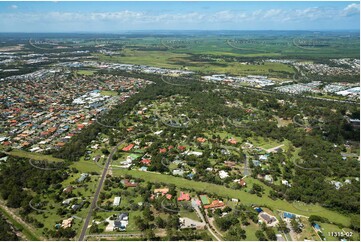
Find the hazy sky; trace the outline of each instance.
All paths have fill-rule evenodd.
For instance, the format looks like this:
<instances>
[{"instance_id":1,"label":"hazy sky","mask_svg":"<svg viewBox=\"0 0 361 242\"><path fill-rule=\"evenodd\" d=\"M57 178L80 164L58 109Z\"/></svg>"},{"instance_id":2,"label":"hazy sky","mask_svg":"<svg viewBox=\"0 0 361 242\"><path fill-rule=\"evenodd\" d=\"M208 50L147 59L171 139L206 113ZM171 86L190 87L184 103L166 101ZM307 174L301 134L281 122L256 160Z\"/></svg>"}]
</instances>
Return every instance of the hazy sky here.
<instances>
[{"instance_id":1,"label":"hazy sky","mask_svg":"<svg viewBox=\"0 0 361 242\"><path fill-rule=\"evenodd\" d=\"M353 30L359 30L360 24L360 6L359 2L251 2L126 2L55 2L0 2L0 32L74 32L78 31L89 32L117 32L127 30L338 30L342 29Z\"/></svg>"}]
</instances>

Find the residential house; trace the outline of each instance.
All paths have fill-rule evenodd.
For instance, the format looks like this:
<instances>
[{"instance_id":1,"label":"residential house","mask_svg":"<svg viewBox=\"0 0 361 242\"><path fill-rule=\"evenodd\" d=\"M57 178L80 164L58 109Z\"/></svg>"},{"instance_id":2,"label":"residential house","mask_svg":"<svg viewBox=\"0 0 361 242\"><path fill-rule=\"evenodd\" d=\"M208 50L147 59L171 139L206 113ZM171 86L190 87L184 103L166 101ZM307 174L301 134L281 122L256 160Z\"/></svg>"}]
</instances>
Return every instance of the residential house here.
<instances>
[{"instance_id":1,"label":"residential house","mask_svg":"<svg viewBox=\"0 0 361 242\"><path fill-rule=\"evenodd\" d=\"M80 178L77 180L79 183L84 181L89 175L88 173L82 173Z\"/></svg>"},{"instance_id":2,"label":"residential house","mask_svg":"<svg viewBox=\"0 0 361 242\"><path fill-rule=\"evenodd\" d=\"M138 186L138 182L137 184L134 180L124 179L120 182L125 186L123 187L136 187Z\"/></svg>"},{"instance_id":3,"label":"residential house","mask_svg":"<svg viewBox=\"0 0 361 242\"><path fill-rule=\"evenodd\" d=\"M134 147L134 144L129 144L129 145L123 148L122 151L128 152L129 151Z\"/></svg>"},{"instance_id":4,"label":"residential house","mask_svg":"<svg viewBox=\"0 0 361 242\"><path fill-rule=\"evenodd\" d=\"M129 213L125 212L126 213L122 213L117 216L116 220L114 220L114 230L125 231L129 221Z\"/></svg>"},{"instance_id":5,"label":"residential house","mask_svg":"<svg viewBox=\"0 0 361 242\"><path fill-rule=\"evenodd\" d=\"M180 196L176 199L179 201L189 201L190 199L190 194L186 193L183 193L181 190Z\"/></svg>"},{"instance_id":6,"label":"residential house","mask_svg":"<svg viewBox=\"0 0 361 242\"><path fill-rule=\"evenodd\" d=\"M264 180L270 183L273 183L273 177L270 175L265 175Z\"/></svg>"},{"instance_id":7,"label":"residential house","mask_svg":"<svg viewBox=\"0 0 361 242\"><path fill-rule=\"evenodd\" d=\"M246 181L242 179L240 179L239 184L243 187L247 186L246 185Z\"/></svg>"},{"instance_id":8,"label":"residential house","mask_svg":"<svg viewBox=\"0 0 361 242\"><path fill-rule=\"evenodd\" d=\"M259 218L268 225L271 225L276 223L277 221L276 217L272 216L265 212L261 212L259 215Z\"/></svg>"},{"instance_id":9,"label":"residential house","mask_svg":"<svg viewBox=\"0 0 361 242\"><path fill-rule=\"evenodd\" d=\"M63 189L63 193L68 193L66 194L73 192L71 191L75 188L72 186L67 186L67 187Z\"/></svg>"},{"instance_id":10,"label":"residential house","mask_svg":"<svg viewBox=\"0 0 361 242\"><path fill-rule=\"evenodd\" d=\"M206 205L205 204L204 209L215 208L217 208L225 206L225 205L222 201L216 200L214 200L210 203L212 204Z\"/></svg>"},{"instance_id":11,"label":"residential house","mask_svg":"<svg viewBox=\"0 0 361 242\"><path fill-rule=\"evenodd\" d=\"M113 202L113 206L119 206L121 199L121 197L115 197Z\"/></svg>"},{"instance_id":12,"label":"residential house","mask_svg":"<svg viewBox=\"0 0 361 242\"><path fill-rule=\"evenodd\" d=\"M220 171L219 172L219 176L221 179L225 179L225 178L229 177L229 176L228 172L227 172L223 170L222 170Z\"/></svg>"},{"instance_id":13,"label":"residential house","mask_svg":"<svg viewBox=\"0 0 361 242\"><path fill-rule=\"evenodd\" d=\"M70 228L72 226L73 218L69 218L64 220L63 219L61 226L61 228L65 228L63 229Z\"/></svg>"}]
</instances>

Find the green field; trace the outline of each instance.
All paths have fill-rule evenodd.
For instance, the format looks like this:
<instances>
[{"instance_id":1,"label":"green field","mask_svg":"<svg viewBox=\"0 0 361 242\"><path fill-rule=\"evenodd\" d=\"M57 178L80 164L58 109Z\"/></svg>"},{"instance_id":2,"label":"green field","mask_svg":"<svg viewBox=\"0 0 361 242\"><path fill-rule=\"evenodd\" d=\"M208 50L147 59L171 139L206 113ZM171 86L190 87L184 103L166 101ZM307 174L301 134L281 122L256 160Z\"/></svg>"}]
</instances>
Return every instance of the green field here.
<instances>
[{"instance_id":1,"label":"green field","mask_svg":"<svg viewBox=\"0 0 361 242\"><path fill-rule=\"evenodd\" d=\"M64 160L48 155L46 155L38 153L29 152L21 150L15 149L11 150L13 151L8 152L10 155L19 157L31 159L41 161L58 162L63 162Z\"/></svg>"},{"instance_id":2,"label":"green field","mask_svg":"<svg viewBox=\"0 0 361 242\"><path fill-rule=\"evenodd\" d=\"M79 70L75 72L79 75L92 75L97 71L87 70Z\"/></svg>"},{"instance_id":3,"label":"green field","mask_svg":"<svg viewBox=\"0 0 361 242\"><path fill-rule=\"evenodd\" d=\"M258 225L253 223L252 221L249 221L250 223L251 224L243 228L246 232L246 237L247 235L246 240L249 241L258 241L257 236L256 238L255 232L260 229Z\"/></svg>"},{"instance_id":4,"label":"green field","mask_svg":"<svg viewBox=\"0 0 361 242\"><path fill-rule=\"evenodd\" d=\"M359 235L357 232L353 231L350 229L345 229L341 228L336 225L327 223L319 223L320 227L321 225L321 230L327 241L336 241L340 240L336 237L331 235L333 234L331 233L349 233L349 235L353 234L350 237L354 240L359 240ZM348 240L347 237L346 239Z\"/></svg>"},{"instance_id":5,"label":"green field","mask_svg":"<svg viewBox=\"0 0 361 242\"><path fill-rule=\"evenodd\" d=\"M216 62L198 61L193 61L190 59L188 54L178 53L171 51L144 51L130 50L126 49L122 56L108 56L100 54L96 56L102 61L132 64L146 65L166 68L181 69L185 68L189 70L196 71L206 74L221 73L228 73L232 75L265 75L278 76L285 73L290 78L294 73L294 69L288 65L280 63L274 63L266 62L262 65L244 64L237 62L228 62L221 60Z\"/></svg>"},{"instance_id":6,"label":"green field","mask_svg":"<svg viewBox=\"0 0 361 242\"><path fill-rule=\"evenodd\" d=\"M306 216L309 216L315 214L326 218L332 221L343 224L346 226L348 226L351 220L346 216L336 212L329 210L318 205L313 205L312 207L315 212L308 212L307 207L302 211L297 209L290 203L286 201L282 200L273 200L266 196L260 197L246 192L242 190L235 190L218 185L202 182L196 182L191 180L187 180L183 178L170 176L157 173L145 172L134 170L117 170L112 173L118 175L124 175L128 174L134 177L141 178L147 181L156 182L161 182L175 185L181 188L192 188L200 192L205 192L214 193L224 197L237 198L243 203L248 205L252 204L256 204L260 206L265 205L274 209L279 209Z\"/></svg>"},{"instance_id":7,"label":"green field","mask_svg":"<svg viewBox=\"0 0 361 242\"><path fill-rule=\"evenodd\" d=\"M115 91L101 91L100 94L106 96L116 96L119 94Z\"/></svg>"}]
</instances>

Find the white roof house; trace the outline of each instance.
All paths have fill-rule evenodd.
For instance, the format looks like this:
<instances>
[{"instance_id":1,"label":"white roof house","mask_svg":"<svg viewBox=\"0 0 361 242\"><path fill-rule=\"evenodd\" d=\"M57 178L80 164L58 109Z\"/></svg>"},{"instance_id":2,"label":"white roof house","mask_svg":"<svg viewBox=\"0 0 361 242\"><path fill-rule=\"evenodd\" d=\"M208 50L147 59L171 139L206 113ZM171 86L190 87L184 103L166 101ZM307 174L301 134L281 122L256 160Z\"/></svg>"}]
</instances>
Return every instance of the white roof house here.
<instances>
[{"instance_id":1,"label":"white roof house","mask_svg":"<svg viewBox=\"0 0 361 242\"><path fill-rule=\"evenodd\" d=\"M266 180L264 181L267 181L271 183L273 182L273 177L270 175L265 175L264 179Z\"/></svg>"},{"instance_id":2,"label":"white roof house","mask_svg":"<svg viewBox=\"0 0 361 242\"><path fill-rule=\"evenodd\" d=\"M219 176L221 179L225 179L225 178L229 177L229 175L226 171L222 170L220 171L219 172Z\"/></svg>"},{"instance_id":3,"label":"white roof house","mask_svg":"<svg viewBox=\"0 0 361 242\"><path fill-rule=\"evenodd\" d=\"M113 206L119 206L121 197L115 197L113 202Z\"/></svg>"}]
</instances>

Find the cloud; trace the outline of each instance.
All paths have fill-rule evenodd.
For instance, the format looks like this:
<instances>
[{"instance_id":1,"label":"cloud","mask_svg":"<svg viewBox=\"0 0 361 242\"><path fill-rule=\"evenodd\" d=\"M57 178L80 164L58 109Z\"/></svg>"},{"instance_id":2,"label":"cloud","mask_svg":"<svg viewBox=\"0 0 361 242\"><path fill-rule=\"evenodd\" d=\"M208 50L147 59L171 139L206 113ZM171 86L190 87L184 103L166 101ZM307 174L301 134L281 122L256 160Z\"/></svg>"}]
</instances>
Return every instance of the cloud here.
<instances>
[{"instance_id":1,"label":"cloud","mask_svg":"<svg viewBox=\"0 0 361 242\"><path fill-rule=\"evenodd\" d=\"M343 9L342 16L348 16L359 15L360 13L360 4L353 3L348 5Z\"/></svg>"},{"instance_id":2,"label":"cloud","mask_svg":"<svg viewBox=\"0 0 361 242\"><path fill-rule=\"evenodd\" d=\"M216 26L222 26L226 29L235 26L239 29L246 28L252 26L260 26L264 28L270 28L267 26L278 26L283 23L289 29L302 23L305 26L314 26L314 24L321 21L332 24L343 19L350 19L350 16L359 15L361 5L353 3L343 8L321 7L317 7L290 9L259 9L251 11L228 10L220 11L200 11L178 12L174 11L162 12L130 11L129 10L110 12L74 12L70 11L66 12L59 11L49 12L14 12L0 13L0 19L3 20L0 27L19 26L26 28L31 22L31 27L41 29L46 24L58 29L71 26L73 31L81 30L88 31L108 31L116 28L139 29L145 29L149 28L156 29L168 28L189 29L211 29ZM98 29L93 28L98 27Z\"/></svg>"},{"instance_id":3,"label":"cloud","mask_svg":"<svg viewBox=\"0 0 361 242\"><path fill-rule=\"evenodd\" d=\"M16 5L11 5L10 8L13 9L18 9L18 6Z\"/></svg>"}]
</instances>

